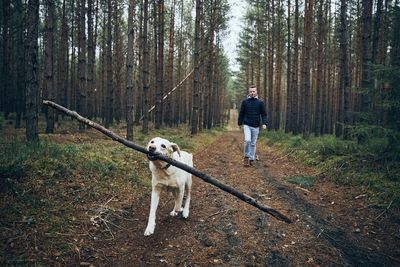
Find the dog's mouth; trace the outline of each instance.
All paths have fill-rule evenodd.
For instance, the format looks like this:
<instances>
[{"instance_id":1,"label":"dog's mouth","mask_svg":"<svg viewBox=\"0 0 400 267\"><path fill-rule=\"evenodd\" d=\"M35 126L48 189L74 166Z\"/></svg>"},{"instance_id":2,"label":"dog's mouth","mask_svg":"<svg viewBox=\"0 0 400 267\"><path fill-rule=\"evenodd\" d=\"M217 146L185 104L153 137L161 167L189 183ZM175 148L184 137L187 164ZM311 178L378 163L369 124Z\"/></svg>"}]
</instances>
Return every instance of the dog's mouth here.
<instances>
[{"instance_id":1,"label":"dog's mouth","mask_svg":"<svg viewBox=\"0 0 400 267\"><path fill-rule=\"evenodd\" d=\"M156 157L151 151L148 155L147 153L147 158L151 161L157 160L156 159Z\"/></svg>"}]
</instances>

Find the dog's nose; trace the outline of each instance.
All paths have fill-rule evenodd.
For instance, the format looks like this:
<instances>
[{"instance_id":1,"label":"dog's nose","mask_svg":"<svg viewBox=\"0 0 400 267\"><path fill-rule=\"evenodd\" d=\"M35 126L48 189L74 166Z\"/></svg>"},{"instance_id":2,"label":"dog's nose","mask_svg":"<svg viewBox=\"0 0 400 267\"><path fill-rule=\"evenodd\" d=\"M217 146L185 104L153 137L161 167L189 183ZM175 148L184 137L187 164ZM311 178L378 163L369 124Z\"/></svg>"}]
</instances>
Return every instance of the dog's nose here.
<instances>
[{"instance_id":1,"label":"dog's nose","mask_svg":"<svg viewBox=\"0 0 400 267\"><path fill-rule=\"evenodd\" d=\"M149 151L153 152L157 149L156 148L155 146L149 146Z\"/></svg>"}]
</instances>

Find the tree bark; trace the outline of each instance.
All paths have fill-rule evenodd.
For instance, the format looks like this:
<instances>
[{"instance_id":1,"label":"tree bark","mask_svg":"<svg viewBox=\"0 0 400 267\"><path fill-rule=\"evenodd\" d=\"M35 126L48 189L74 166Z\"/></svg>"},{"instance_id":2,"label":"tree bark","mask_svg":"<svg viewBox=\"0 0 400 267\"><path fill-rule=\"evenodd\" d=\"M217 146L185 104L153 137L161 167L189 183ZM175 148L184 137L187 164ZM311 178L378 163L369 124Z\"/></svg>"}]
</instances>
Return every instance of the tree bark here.
<instances>
[{"instance_id":1,"label":"tree bark","mask_svg":"<svg viewBox=\"0 0 400 267\"><path fill-rule=\"evenodd\" d=\"M133 71L134 61L134 24L135 4L135 0L129 0L128 15L128 42L127 47L126 70L126 110L127 132L127 139L131 141L133 140L133 110L134 108L133 103L134 91L133 93L134 87Z\"/></svg>"},{"instance_id":2,"label":"tree bark","mask_svg":"<svg viewBox=\"0 0 400 267\"><path fill-rule=\"evenodd\" d=\"M144 113L143 114L144 116L142 128L142 131L145 135L148 131L148 121L149 116L147 112L148 108L148 95L149 83L148 85L149 77L149 56L147 36L148 28L148 0L144 0L143 11L143 27L141 39L142 39L142 48L143 56L142 54L143 62L142 76L143 96L143 109Z\"/></svg>"},{"instance_id":3,"label":"tree bark","mask_svg":"<svg viewBox=\"0 0 400 267\"><path fill-rule=\"evenodd\" d=\"M85 117L87 114L87 90L86 86L87 82L86 77L86 63L87 65L86 56L86 25L86 9L85 4L86 6L86 0L79 0L79 7L78 14L79 12L78 31L78 64L79 86L79 90L78 109ZM84 126L80 124L79 130L84 130Z\"/></svg>"},{"instance_id":4,"label":"tree bark","mask_svg":"<svg viewBox=\"0 0 400 267\"><path fill-rule=\"evenodd\" d=\"M106 116L106 127L109 127L113 121L114 115L113 109L114 99L113 100L114 94L113 84L112 65L112 0L107 0L107 26L106 32L107 30L106 59L106 87L106 99L105 104Z\"/></svg>"},{"instance_id":5,"label":"tree bark","mask_svg":"<svg viewBox=\"0 0 400 267\"><path fill-rule=\"evenodd\" d=\"M195 29L194 52L194 56L193 60L194 64L193 87L193 104L191 118L191 133L192 135L197 133L199 120L198 122L199 101L200 102L199 96L200 90L200 63L199 65L200 57L200 31L201 15L203 0L196 0L196 8Z\"/></svg>"},{"instance_id":6,"label":"tree bark","mask_svg":"<svg viewBox=\"0 0 400 267\"><path fill-rule=\"evenodd\" d=\"M46 32L45 61L45 85L47 96L49 100L54 101L56 93L54 83L54 59L53 61L54 55L53 56L54 48L54 23L55 15L54 17L55 8L55 4L53 0L47 0L46 3L47 10L46 19L46 27L45 34ZM54 110L48 108L46 115L46 133L54 133Z\"/></svg>"},{"instance_id":7,"label":"tree bark","mask_svg":"<svg viewBox=\"0 0 400 267\"><path fill-rule=\"evenodd\" d=\"M341 67L340 65L341 72L340 87L341 95L343 96L343 100L341 100L343 104L343 108L342 113L343 111L342 123L344 124L343 133L343 139L349 139L349 129L348 129L350 121L350 82L349 59L348 34L347 17L347 0L341 0L340 15L340 37L339 35L340 40L341 58Z\"/></svg>"},{"instance_id":8,"label":"tree bark","mask_svg":"<svg viewBox=\"0 0 400 267\"><path fill-rule=\"evenodd\" d=\"M288 26L287 27L287 36L288 34L287 41L287 74L286 72L287 78L287 82L286 86L287 90L286 101L286 113L285 128L285 132L287 133L292 131L291 118L291 113L293 98L293 92L291 86L292 64L291 53L292 55L291 46L291 7L290 0L288 0L287 3L288 14L287 21Z\"/></svg>"},{"instance_id":9,"label":"tree bark","mask_svg":"<svg viewBox=\"0 0 400 267\"><path fill-rule=\"evenodd\" d=\"M114 76L113 80L114 94L113 100L114 99L113 105L114 109L114 117L118 125L121 121L122 117L122 107L123 109L122 100L122 92L121 88L122 80L122 68L123 62L121 52L122 49L121 44L121 20L120 1L114 1L114 6L113 10L114 16L114 32L113 55L113 68Z\"/></svg>"},{"instance_id":10,"label":"tree bark","mask_svg":"<svg viewBox=\"0 0 400 267\"><path fill-rule=\"evenodd\" d=\"M28 141L33 142L39 142L38 129L38 112L39 104L38 97L39 99L38 76L38 37L39 15L39 0L29 0L28 5L28 19L27 23L28 27L27 32L27 78L26 101L26 137Z\"/></svg>"}]
</instances>

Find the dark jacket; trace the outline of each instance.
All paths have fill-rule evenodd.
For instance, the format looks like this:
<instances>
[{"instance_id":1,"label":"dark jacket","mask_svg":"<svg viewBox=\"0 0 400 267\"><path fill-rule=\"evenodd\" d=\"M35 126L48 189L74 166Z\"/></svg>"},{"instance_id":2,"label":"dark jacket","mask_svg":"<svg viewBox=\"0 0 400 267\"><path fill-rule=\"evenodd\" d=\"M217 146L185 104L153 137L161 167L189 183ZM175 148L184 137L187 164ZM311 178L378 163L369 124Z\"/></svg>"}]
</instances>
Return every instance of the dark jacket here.
<instances>
[{"instance_id":1,"label":"dark jacket","mask_svg":"<svg viewBox=\"0 0 400 267\"><path fill-rule=\"evenodd\" d=\"M260 125L260 116L263 124L268 125L267 115L265 105L263 101L257 98L251 98L249 97L241 102L241 107L238 118L238 125L240 126L244 124L249 126L252 127L259 127Z\"/></svg>"}]
</instances>

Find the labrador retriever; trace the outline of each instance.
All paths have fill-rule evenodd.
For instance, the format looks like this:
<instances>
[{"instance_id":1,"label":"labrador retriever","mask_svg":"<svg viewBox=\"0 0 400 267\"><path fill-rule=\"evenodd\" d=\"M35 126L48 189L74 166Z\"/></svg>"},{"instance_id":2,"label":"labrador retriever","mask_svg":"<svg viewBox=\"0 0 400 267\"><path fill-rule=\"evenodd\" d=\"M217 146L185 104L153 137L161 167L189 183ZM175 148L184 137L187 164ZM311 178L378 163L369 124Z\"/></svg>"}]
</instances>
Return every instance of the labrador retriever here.
<instances>
[{"instance_id":1,"label":"labrador retriever","mask_svg":"<svg viewBox=\"0 0 400 267\"><path fill-rule=\"evenodd\" d=\"M165 189L172 192L175 200L175 204L173 209L170 213L171 216L175 216L182 211L182 217L187 218L189 215L189 208L191 196L192 175L189 173L166 162L158 159L152 154L148 154L149 166L152 176L152 187L150 213L149 215L147 227L144 233L145 237L154 233L156 216L156 212L158 205L161 191ZM160 137L155 137L147 144L147 150L154 153L158 153L183 163L193 168L193 155L179 149L178 145ZM187 193L183 210L182 205L185 190L186 188Z\"/></svg>"}]
</instances>

